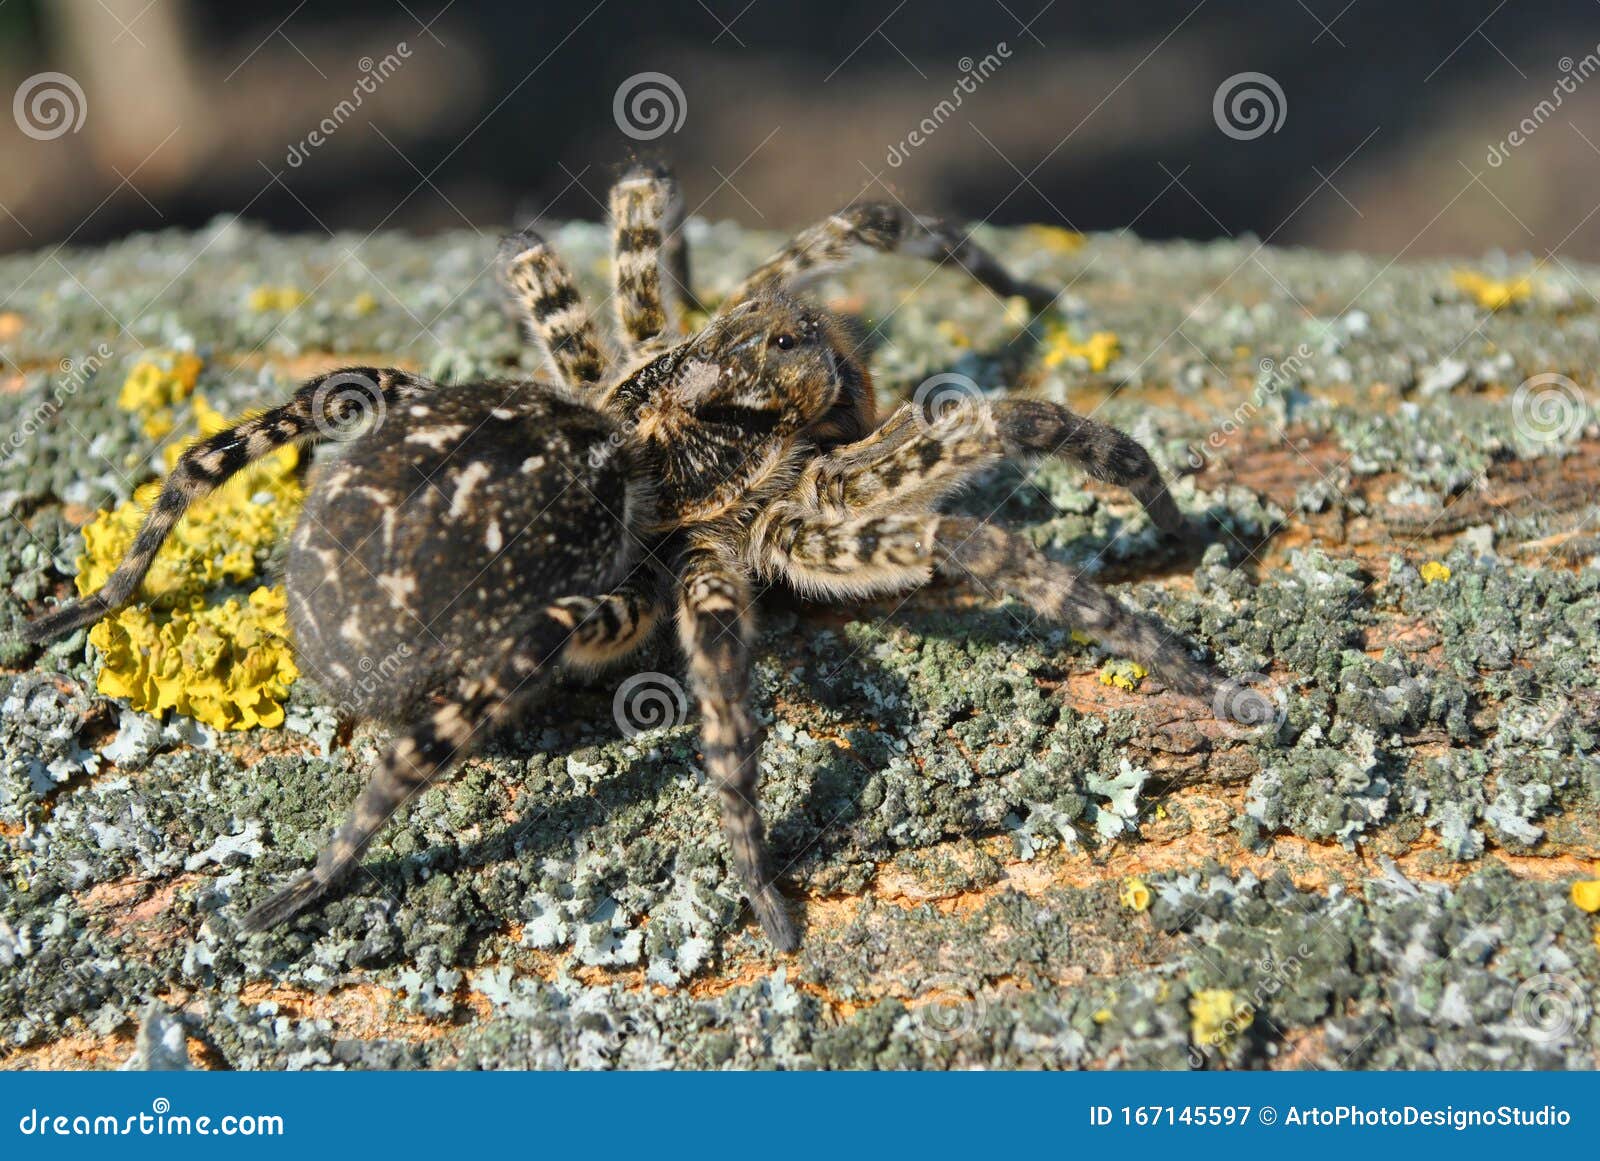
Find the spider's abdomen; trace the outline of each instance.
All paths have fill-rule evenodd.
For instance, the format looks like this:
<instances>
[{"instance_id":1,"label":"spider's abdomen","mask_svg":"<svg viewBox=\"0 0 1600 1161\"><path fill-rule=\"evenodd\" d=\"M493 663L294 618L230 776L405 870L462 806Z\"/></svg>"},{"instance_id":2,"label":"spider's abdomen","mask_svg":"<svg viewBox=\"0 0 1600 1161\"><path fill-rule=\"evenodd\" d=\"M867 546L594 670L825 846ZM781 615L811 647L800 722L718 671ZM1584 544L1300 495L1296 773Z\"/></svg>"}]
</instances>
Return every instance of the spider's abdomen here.
<instances>
[{"instance_id":1,"label":"spider's abdomen","mask_svg":"<svg viewBox=\"0 0 1600 1161\"><path fill-rule=\"evenodd\" d=\"M629 468L610 418L537 385L494 383L455 387L398 404L314 474L309 498L290 542L287 569L289 612L300 667L347 711L362 716L397 717L434 692L449 690L456 677L489 671L532 614L557 598L604 591L626 569L631 538L622 529L632 496Z\"/></svg>"}]
</instances>

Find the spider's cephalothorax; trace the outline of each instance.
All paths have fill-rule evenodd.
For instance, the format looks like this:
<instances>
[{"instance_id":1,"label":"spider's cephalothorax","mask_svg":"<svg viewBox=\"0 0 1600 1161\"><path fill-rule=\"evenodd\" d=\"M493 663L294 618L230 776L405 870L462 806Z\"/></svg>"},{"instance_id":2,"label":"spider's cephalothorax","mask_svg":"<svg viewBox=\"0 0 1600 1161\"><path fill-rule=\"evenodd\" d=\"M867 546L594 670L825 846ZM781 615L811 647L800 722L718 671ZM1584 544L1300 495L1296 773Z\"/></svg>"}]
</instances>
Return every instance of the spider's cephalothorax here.
<instances>
[{"instance_id":1,"label":"spider's cephalothorax","mask_svg":"<svg viewBox=\"0 0 1600 1161\"><path fill-rule=\"evenodd\" d=\"M879 423L859 349L838 321L790 293L807 278L866 251L901 251L956 264L999 295L1022 295L1041 311L1053 296L1012 278L989 253L942 225L882 204L852 206L803 232L732 292L700 332L684 339L671 327L672 299L688 291L679 197L664 170L634 170L612 189L618 358L608 355L563 263L530 231L508 238L501 261L513 302L562 380L441 387L401 371L358 367L311 379L289 402L194 444L178 461L128 555L100 591L41 616L27 631L38 642L92 622L130 598L184 509L248 463L287 443L342 443L319 464L287 558L290 617L301 667L351 713L395 721L399 731L352 811L310 870L244 917L250 930L276 925L314 901L351 867L393 811L519 714L556 668L605 664L636 649L670 610L701 715L705 771L718 792L733 863L772 944L790 949L796 936L766 860L755 791L761 731L749 705L754 588L778 580L818 597L848 598L916 586L937 573L971 580L1096 635L1108 649L1146 663L1187 695L1210 694L1220 680L1171 633L1001 527L938 512L940 499L1004 457L1059 455L1077 461L1095 478L1130 487L1163 532L1177 533L1184 523L1148 453L1127 435L1047 401L971 399L936 416L908 403Z\"/></svg>"},{"instance_id":2,"label":"spider's cephalothorax","mask_svg":"<svg viewBox=\"0 0 1600 1161\"><path fill-rule=\"evenodd\" d=\"M599 401L602 408L625 423L633 450L648 465L658 504L657 524L662 530L705 523L755 508L780 490L794 464L793 448L803 431L810 445L817 445L819 420L840 425L841 367L851 366L850 348L836 320L781 293L768 291L725 310L700 332L626 378ZM864 435L871 425L870 392L851 399L849 416Z\"/></svg>"}]
</instances>

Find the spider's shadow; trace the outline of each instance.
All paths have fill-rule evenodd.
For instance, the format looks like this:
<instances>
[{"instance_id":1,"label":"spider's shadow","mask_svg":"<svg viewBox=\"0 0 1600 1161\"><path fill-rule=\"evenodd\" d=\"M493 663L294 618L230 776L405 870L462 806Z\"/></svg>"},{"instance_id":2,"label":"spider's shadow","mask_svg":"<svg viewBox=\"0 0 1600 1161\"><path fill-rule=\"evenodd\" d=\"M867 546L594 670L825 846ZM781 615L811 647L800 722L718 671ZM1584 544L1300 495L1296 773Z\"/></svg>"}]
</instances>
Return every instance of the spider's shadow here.
<instances>
[{"instance_id":1,"label":"spider's shadow","mask_svg":"<svg viewBox=\"0 0 1600 1161\"><path fill-rule=\"evenodd\" d=\"M628 807L657 801L670 783L691 769L674 758L641 754L602 779L587 793L569 788L529 808L522 817L459 846L435 845L422 851L369 857L362 866L389 895L402 899L431 873L449 873L514 861L532 865L545 858L569 858L584 834L599 829L611 816ZM800 806L768 817L775 865L781 869L800 858L824 860L845 844L851 823L860 816L860 799L881 762L870 764L850 748L829 743L816 756L803 776L809 780ZM602 721L610 713L615 674L574 682L534 709L519 727L501 733L485 748L488 756L525 755L535 748L549 758L568 757L615 739L586 730L559 729L558 721ZM911 693L903 676L862 658L858 664L873 668L873 688L905 700ZM847 708L827 692L831 681L808 690L821 702L844 708L847 717L861 718L869 711L864 698L846 696ZM660 866L645 869L647 880L671 875L674 851L664 848ZM674 666L662 656L645 653L640 661L673 672ZM549 745L527 744L547 725L554 736ZM704 835L706 843L718 842L714 820ZM361 893L359 879L352 884L353 893ZM665 807L651 807L658 815Z\"/></svg>"},{"instance_id":2,"label":"spider's shadow","mask_svg":"<svg viewBox=\"0 0 1600 1161\"><path fill-rule=\"evenodd\" d=\"M369 858L362 866L396 895L419 882L421 870L447 871L491 865L511 860L528 861L571 856L573 839L591 831L625 807L657 798L670 782L684 773L681 762L642 755L600 780L590 793L567 787L543 801L531 803L519 818L459 846L434 846L420 852ZM599 723L612 717L611 696L618 675L611 673L590 679L565 678L516 723L496 733L484 748L481 757L524 758L538 753L551 760L571 757L593 747L607 745L621 736L614 732L572 727L572 722Z\"/></svg>"}]
</instances>

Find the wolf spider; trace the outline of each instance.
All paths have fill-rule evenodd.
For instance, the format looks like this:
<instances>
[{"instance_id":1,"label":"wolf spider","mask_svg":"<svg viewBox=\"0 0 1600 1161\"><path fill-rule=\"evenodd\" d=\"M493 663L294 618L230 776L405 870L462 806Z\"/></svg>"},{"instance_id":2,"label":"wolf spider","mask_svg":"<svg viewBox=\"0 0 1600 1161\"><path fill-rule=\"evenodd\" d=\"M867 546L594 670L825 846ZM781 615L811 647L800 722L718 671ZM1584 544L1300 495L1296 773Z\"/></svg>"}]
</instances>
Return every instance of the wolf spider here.
<instances>
[{"instance_id":1,"label":"wolf spider","mask_svg":"<svg viewBox=\"0 0 1600 1161\"><path fill-rule=\"evenodd\" d=\"M677 187L665 169L634 168L611 189L619 355L607 354L567 267L531 229L506 239L499 261L513 303L562 382L488 382L444 388L403 370L361 367L314 377L287 402L193 444L176 463L128 553L101 589L37 619L26 632L37 643L91 623L130 599L184 509L250 463L287 444L345 446L319 467L289 546L285 578L299 667L360 715L390 720L399 729L350 814L308 870L244 917L246 930L269 929L311 905L350 869L397 808L479 747L488 732L515 719L558 667L595 668L637 650L670 607L700 713L705 770L717 791L733 864L770 943L791 950L798 940L768 864L756 796L761 729L750 708L754 588L780 580L813 597L860 598L921 585L935 573L978 580L1052 619L1090 629L1110 651L1140 660L1188 696L1215 692L1221 679L1157 621L1131 610L1015 533L936 509L941 499L1005 457L1066 456L1096 479L1129 488L1165 534L1185 524L1149 454L1127 434L1045 401L971 399L936 416L907 403L878 423L869 373L839 320L789 293L798 284L863 252L901 252L958 265L1000 295L1020 294L1042 310L1054 296L1012 278L991 254L943 225L884 204L855 204L801 233L739 285L698 333L682 338L670 316L688 270ZM377 658L409 657L366 681Z\"/></svg>"}]
</instances>

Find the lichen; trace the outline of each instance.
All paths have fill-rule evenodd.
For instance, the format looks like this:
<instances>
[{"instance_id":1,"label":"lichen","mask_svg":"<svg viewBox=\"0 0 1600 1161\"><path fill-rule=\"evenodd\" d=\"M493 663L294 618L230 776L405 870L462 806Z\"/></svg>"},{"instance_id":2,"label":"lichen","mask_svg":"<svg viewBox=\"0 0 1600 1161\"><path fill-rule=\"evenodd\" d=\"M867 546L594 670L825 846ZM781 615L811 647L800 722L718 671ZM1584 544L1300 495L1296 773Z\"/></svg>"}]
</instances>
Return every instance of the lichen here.
<instances>
[{"instance_id":1,"label":"lichen","mask_svg":"<svg viewBox=\"0 0 1600 1161\"><path fill-rule=\"evenodd\" d=\"M1463 270L1454 273L1453 280L1456 287L1466 293L1484 310L1497 311L1518 305L1528 300L1533 292L1532 280L1525 276L1507 279L1492 278L1475 271Z\"/></svg>"},{"instance_id":2,"label":"lichen","mask_svg":"<svg viewBox=\"0 0 1600 1161\"><path fill-rule=\"evenodd\" d=\"M1084 235L1076 231L1056 226L1034 224L1023 228L1023 235L1030 243L1055 254L1063 255L1076 253L1083 248L1085 241Z\"/></svg>"},{"instance_id":3,"label":"lichen","mask_svg":"<svg viewBox=\"0 0 1600 1161\"><path fill-rule=\"evenodd\" d=\"M193 504L160 550L136 598L159 608L192 607L193 599L223 583L238 584L256 577L271 549L290 531L305 497L297 472L298 450L288 445L242 471L210 495ZM147 510L161 488L160 480L140 487L133 500L99 514L82 528L84 546L75 580L77 591L85 595L100 588L132 545ZM193 404L201 438L226 428L230 421L211 407L203 396L195 395ZM193 439L170 445L164 453L168 471Z\"/></svg>"},{"instance_id":4,"label":"lichen","mask_svg":"<svg viewBox=\"0 0 1600 1161\"><path fill-rule=\"evenodd\" d=\"M1056 369L1073 362L1081 362L1093 373L1103 373L1120 352L1120 340L1114 332L1096 331L1083 340L1075 340L1066 325L1053 322L1047 328L1043 344L1042 365L1048 369Z\"/></svg>"},{"instance_id":5,"label":"lichen","mask_svg":"<svg viewBox=\"0 0 1600 1161\"><path fill-rule=\"evenodd\" d=\"M275 728L284 722L283 702L298 675L289 641L283 586L260 586L244 602L232 597L218 604L205 604L160 615L139 604L125 607L94 625L88 639L102 654L96 689L109 696L127 699L132 708L160 717L168 708L218 729Z\"/></svg>"},{"instance_id":6,"label":"lichen","mask_svg":"<svg viewBox=\"0 0 1600 1161\"><path fill-rule=\"evenodd\" d=\"M129 372L118 395L117 404L121 409L142 415L142 432L149 439L162 439L174 429L173 407L189 398L195 388L204 361L192 352L170 351L166 352L148 352Z\"/></svg>"},{"instance_id":7,"label":"lichen","mask_svg":"<svg viewBox=\"0 0 1600 1161\"><path fill-rule=\"evenodd\" d=\"M1153 898L1151 890L1143 880L1136 877L1130 877L1123 882L1119 895L1119 901L1128 909L1137 912L1143 912L1148 909Z\"/></svg>"},{"instance_id":8,"label":"lichen","mask_svg":"<svg viewBox=\"0 0 1600 1161\"><path fill-rule=\"evenodd\" d=\"M1134 691L1148 674L1147 670L1138 663L1123 659L1115 659L1108 662L1102 667L1098 679L1102 685L1118 688L1129 692Z\"/></svg>"},{"instance_id":9,"label":"lichen","mask_svg":"<svg viewBox=\"0 0 1600 1161\"><path fill-rule=\"evenodd\" d=\"M1254 1019L1254 1013L1250 1006L1232 991L1225 989L1201 989L1189 997L1188 1008L1191 1020L1191 1035L1195 1044L1205 1048L1223 1048L1250 1027Z\"/></svg>"},{"instance_id":10,"label":"lichen","mask_svg":"<svg viewBox=\"0 0 1600 1161\"><path fill-rule=\"evenodd\" d=\"M262 286L251 290L246 301L247 308L256 312L287 312L295 309L307 301L309 297L304 291L292 286Z\"/></svg>"},{"instance_id":11,"label":"lichen","mask_svg":"<svg viewBox=\"0 0 1600 1161\"><path fill-rule=\"evenodd\" d=\"M1600 912L1600 880L1587 880L1573 882L1570 893L1572 900L1580 909L1590 913Z\"/></svg>"},{"instance_id":12,"label":"lichen","mask_svg":"<svg viewBox=\"0 0 1600 1161\"><path fill-rule=\"evenodd\" d=\"M270 551L288 532L303 502L296 449L288 446L259 461L189 508L159 553L135 601L97 623L88 638L101 655L96 687L103 694L127 699L133 708L159 716L170 708L220 730L276 727L284 721L283 701L298 674L288 642L283 587L254 586L241 597L231 593L258 576ZM87 594L101 587L134 542L148 505L162 486L158 480L139 490L133 500L100 514L83 528L84 549L75 582L79 593ZM197 394L192 401L202 437L221 430L230 422ZM191 440L166 449L169 470Z\"/></svg>"}]
</instances>

